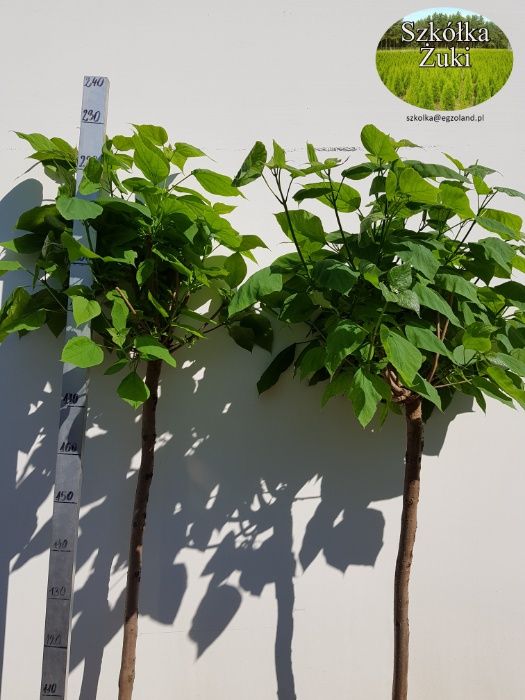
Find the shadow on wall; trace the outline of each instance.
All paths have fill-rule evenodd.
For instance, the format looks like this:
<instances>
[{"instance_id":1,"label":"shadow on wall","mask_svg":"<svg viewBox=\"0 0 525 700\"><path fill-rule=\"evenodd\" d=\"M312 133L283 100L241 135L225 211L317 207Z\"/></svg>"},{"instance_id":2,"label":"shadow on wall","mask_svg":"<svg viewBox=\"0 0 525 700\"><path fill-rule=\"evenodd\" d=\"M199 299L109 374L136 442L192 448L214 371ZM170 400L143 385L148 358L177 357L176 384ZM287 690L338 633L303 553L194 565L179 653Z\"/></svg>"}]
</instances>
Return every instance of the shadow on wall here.
<instances>
[{"instance_id":1,"label":"shadow on wall","mask_svg":"<svg viewBox=\"0 0 525 700\"><path fill-rule=\"evenodd\" d=\"M37 510L49 494L53 481L52 465L57 443L53 431L58 423L58 404L50 394L50 384L61 371L56 362L47 360L53 356L54 339L48 334L42 340L37 353L32 342L19 343L15 337L0 345L0 364L2 381L0 427L0 443L2 447L2 467L0 471L0 527L5 535L0 548L0 682L2 677L4 653L7 595L10 566L14 559L28 547L32 550L31 541L37 526ZM0 202L0 222L1 242L15 236L14 227L21 212L31 207L40 205L42 200L42 184L30 178L16 186ZM17 272L2 278L2 299L16 286L27 284L27 273Z\"/></svg>"},{"instance_id":2,"label":"shadow on wall","mask_svg":"<svg viewBox=\"0 0 525 700\"><path fill-rule=\"evenodd\" d=\"M185 565L177 561L186 548L210 553L201 577L209 577L208 588L195 610L189 633L198 658L222 635L241 606L244 595L261 596L266 586L273 586L277 611L275 642L276 695L279 700L296 699L292 660L294 579L321 554L329 565L344 573L350 565L373 566L382 547L384 519L370 504L402 494L404 437L402 420L390 419L379 433L360 430L345 399L334 400L322 412L319 406L321 387L310 389L289 378L259 399L254 385L269 356L259 352L252 358L219 331L194 349L186 368L165 371L160 402L158 434L166 436L159 445L146 534L140 613L168 626L175 620L189 583ZM71 667L84 663L80 700L95 699L105 645L122 629L123 596L110 605L108 597L111 576L125 571L135 475L128 470L140 446L139 428L132 411L119 402L111 386L119 380L96 371L92 375L88 439L84 456L84 478L77 566L89 568L87 579L75 596ZM5 430L5 466L0 473L3 517L19 519L9 550L3 548L0 563L0 634L4 631L8 573L49 548L50 522L36 531L36 512L51 490L59 404L57 392L42 394L46 377L58 388L61 370L58 360L60 343L43 330L33 342L10 339L0 351L3 365L14 369L5 375L1 422ZM313 484L317 504L300 542L293 542L293 508L311 493ZM3 221L41 196L31 184L4 199L0 213ZM451 415L433 417L427 430L426 453L439 453ZM16 472L18 449L29 454L27 466ZM20 391L14 367L27 375ZM21 444L13 445L12 434L31 436ZM456 413L469 410L467 403L455 402ZM34 360L42 356L42 343L47 345L44 363ZM29 407L43 401L37 412ZM236 572L236 586L229 579Z\"/></svg>"}]
</instances>

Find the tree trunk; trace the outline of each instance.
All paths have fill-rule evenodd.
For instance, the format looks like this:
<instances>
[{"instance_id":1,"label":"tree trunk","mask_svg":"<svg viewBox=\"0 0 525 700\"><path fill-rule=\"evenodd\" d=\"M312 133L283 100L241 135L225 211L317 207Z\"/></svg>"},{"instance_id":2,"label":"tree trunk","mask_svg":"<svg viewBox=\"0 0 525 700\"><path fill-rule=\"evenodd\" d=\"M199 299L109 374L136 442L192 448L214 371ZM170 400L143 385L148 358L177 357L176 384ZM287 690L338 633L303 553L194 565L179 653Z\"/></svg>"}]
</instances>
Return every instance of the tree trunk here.
<instances>
[{"instance_id":1,"label":"tree trunk","mask_svg":"<svg viewBox=\"0 0 525 700\"><path fill-rule=\"evenodd\" d=\"M419 498L421 460L423 448L423 428L421 399L417 397L407 401L405 407L407 430L407 438L402 516L398 554L396 564L394 590L394 665L392 695L392 700L407 700L408 684L409 638L409 621L408 617L409 599L409 582L417 524L417 510Z\"/></svg>"},{"instance_id":2,"label":"tree trunk","mask_svg":"<svg viewBox=\"0 0 525 700\"><path fill-rule=\"evenodd\" d=\"M142 407L142 441L141 460L136 488L130 539L126 594L124 632L121 665L119 679L119 700L131 700L135 675L136 644L138 631L138 608L142 562L143 538L149 494L154 468L154 450L156 438L156 409L158 397L158 387L161 368L161 360L152 360L147 362L146 383L151 394Z\"/></svg>"}]
</instances>

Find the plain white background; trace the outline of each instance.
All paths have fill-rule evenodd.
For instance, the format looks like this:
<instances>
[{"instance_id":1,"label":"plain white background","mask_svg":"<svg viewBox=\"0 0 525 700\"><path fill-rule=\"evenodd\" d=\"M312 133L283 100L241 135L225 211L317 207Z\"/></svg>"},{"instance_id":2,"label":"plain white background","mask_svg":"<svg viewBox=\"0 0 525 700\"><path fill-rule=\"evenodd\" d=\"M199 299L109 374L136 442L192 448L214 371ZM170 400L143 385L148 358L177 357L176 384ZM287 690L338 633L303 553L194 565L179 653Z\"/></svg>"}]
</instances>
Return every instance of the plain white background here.
<instances>
[{"instance_id":1,"label":"plain white background","mask_svg":"<svg viewBox=\"0 0 525 700\"><path fill-rule=\"evenodd\" d=\"M158 458L147 529L135 698L275 699L280 681L280 700L292 700L292 677L299 700L349 697L378 700L389 697L392 648L392 584L401 506L403 423L392 419L380 433L360 430L343 399L319 409L320 390L308 388L289 378L259 400L254 386L269 357L264 352L245 353L220 334L163 377ZM525 25L525 9L509 0L466 8L489 15L508 35L515 51L515 70L498 97L471 111L486 116L483 124L413 124L405 119L414 110L389 94L375 73L374 48L385 29L398 18L423 7L397 2L383 3L231 0L227 2L41 2L30 0L2 9L0 53L3 70L0 122L0 215L2 240L8 239L19 212L54 194L36 170L23 177L28 149L11 131L38 131L76 141L83 74L107 75L111 81L108 133L126 133L131 122L164 124L173 139L195 143L215 158L214 168L233 174L255 139L280 141L302 161L305 140L324 147L359 146L359 129L368 122L425 146L428 161L440 161L443 149L464 160L480 160L502 172L501 184L523 189L524 60L521 40ZM427 429L419 526L412 579L410 697L428 700L521 700L525 695L523 660L525 625L523 413L490 403L486 416L459 399L446 417L434 417ZM39 686L60 371L60 342L41 332L21 341L12 337L0 347L1 376L0 415L1 447L0 648L3 652L2 699L34 700ZM115 380L95 370L92 377L74 619L70 698L85 700L116 697L128 528L139 442L135 415L114 397ZM243 233L257 233L272 245L260 257L262 264L281 249L270 195L257 183L232 218ZM277 348L289 342L286 333L278 337ZM360 162L361 154L349 152L350 162Z\"/></svg>"}]
</instances>

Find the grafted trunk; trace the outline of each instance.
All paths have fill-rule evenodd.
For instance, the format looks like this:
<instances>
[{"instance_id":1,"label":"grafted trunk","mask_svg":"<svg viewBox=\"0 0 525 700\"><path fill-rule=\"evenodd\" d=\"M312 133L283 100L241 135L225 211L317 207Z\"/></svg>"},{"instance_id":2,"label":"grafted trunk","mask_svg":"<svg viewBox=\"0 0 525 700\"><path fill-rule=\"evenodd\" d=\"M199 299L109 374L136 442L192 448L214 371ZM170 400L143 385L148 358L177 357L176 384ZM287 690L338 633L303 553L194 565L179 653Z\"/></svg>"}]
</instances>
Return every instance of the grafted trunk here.
<instances>
[{"instance_id":1,"label":"grafted trunk","mask_svg":"<svg viewBox=\"0 0 525 700\"><path fill-rule=\"evenodd\" d=\"M125 618L121 665L119 679L119 700L131 700L135 675L136 644L138 632L139 596L142 565L143 539L150 488L154 470L154 450L156 438L156 410L158 398L158 388L161 369L161 360L152 360L147 363L146 381L150 394L142 409L142 442L141 459L136 488L130 537L125 607Z\"/></svg>"},{"instance_id":2,"label":"grafted trunk","mask_svg":"<svg viewBox=\"0 0 525 700\"><path fill-rule=\"evenodd\" d=\"M417 511L419 499L421 462L423 447L423 427L421 399L417 397L407 401L405 406L407 435L403 500L399 546L395 573L394 596L394 662L392 700L407 700L408 688L409 640L409 583L417 525Z\"/></svg>"}]
</instances>

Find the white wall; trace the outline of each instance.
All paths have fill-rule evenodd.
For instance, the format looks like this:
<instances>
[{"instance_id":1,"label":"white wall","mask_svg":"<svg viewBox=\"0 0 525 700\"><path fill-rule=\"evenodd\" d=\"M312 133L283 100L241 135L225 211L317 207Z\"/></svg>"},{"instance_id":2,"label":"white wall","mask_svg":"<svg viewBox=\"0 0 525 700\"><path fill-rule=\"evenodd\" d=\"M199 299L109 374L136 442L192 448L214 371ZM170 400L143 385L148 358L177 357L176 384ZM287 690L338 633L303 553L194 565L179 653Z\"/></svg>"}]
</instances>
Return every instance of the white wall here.
<instances>
[{"instance_id":1,"label":"white wall","mask_svg":"<svg viewBox=\"0 0 525 700\"><path fill-rule=\"evenodd\" d=\"M193 353L193 365L164 374L159 421L162 436L147 528L136 689L136 698L263 700L276 697L276 674L281 682L280 700L292 700L291 677L299 700L348 697L384 700L390 693L392 642L392 583L401 508L403 424L393 419L380 433L361 432L343 399L319 409L320 392L288 379L259 400L254 385L269 356L261 352L245 353L222 336ZM19 212L39 202L43 194L35 172L21 178L28 150L10 131L37 131L76 140L82 75L99 74L111 77L109 133L122 132L129 123L161 123L178 139L197 144L216 158L217 169L233 173L254 140L275 138L289 148L300 148L307 139L320 146L358 145L360 128L368 122L429 147L429 161L445 150L467 160L480 159L503 173L502 183L523 189L524 58L520 40L525 24L525 8L510 0L481 0L471 9L489 15L506 31L515 50L515 74L497 98L473 112L486 114L484 125L406 123L412 109L386 92L374 70L374 46L392 21L423 6L309 0L170 3L128 1L77 3L26 1L2 9L0 55L3 72L0 118L0 233L5 241ZM486 416L457 400L446 418L436 416L428 425L422 480L421 511L412 581L410 698L432 700L521 700L525 695L525 614L523 414L490 403ZM2 699L33 700L38 695L60 373L60 342L41 332L21 341L12 337L0 347L1 512L3 540L0 550L0 651L3 643ZM128 526L139 444L135 415L115 399L112 380L96 370L92 378L74 622L70 698L85 700L116 697ZM236 219L240 229L274 243L262 262L277 252L279 236L271 217L273 202L262 186L253 185ZM242 532L240 524L255 527L255 539Z\"/></svg>"}]
</instances>

